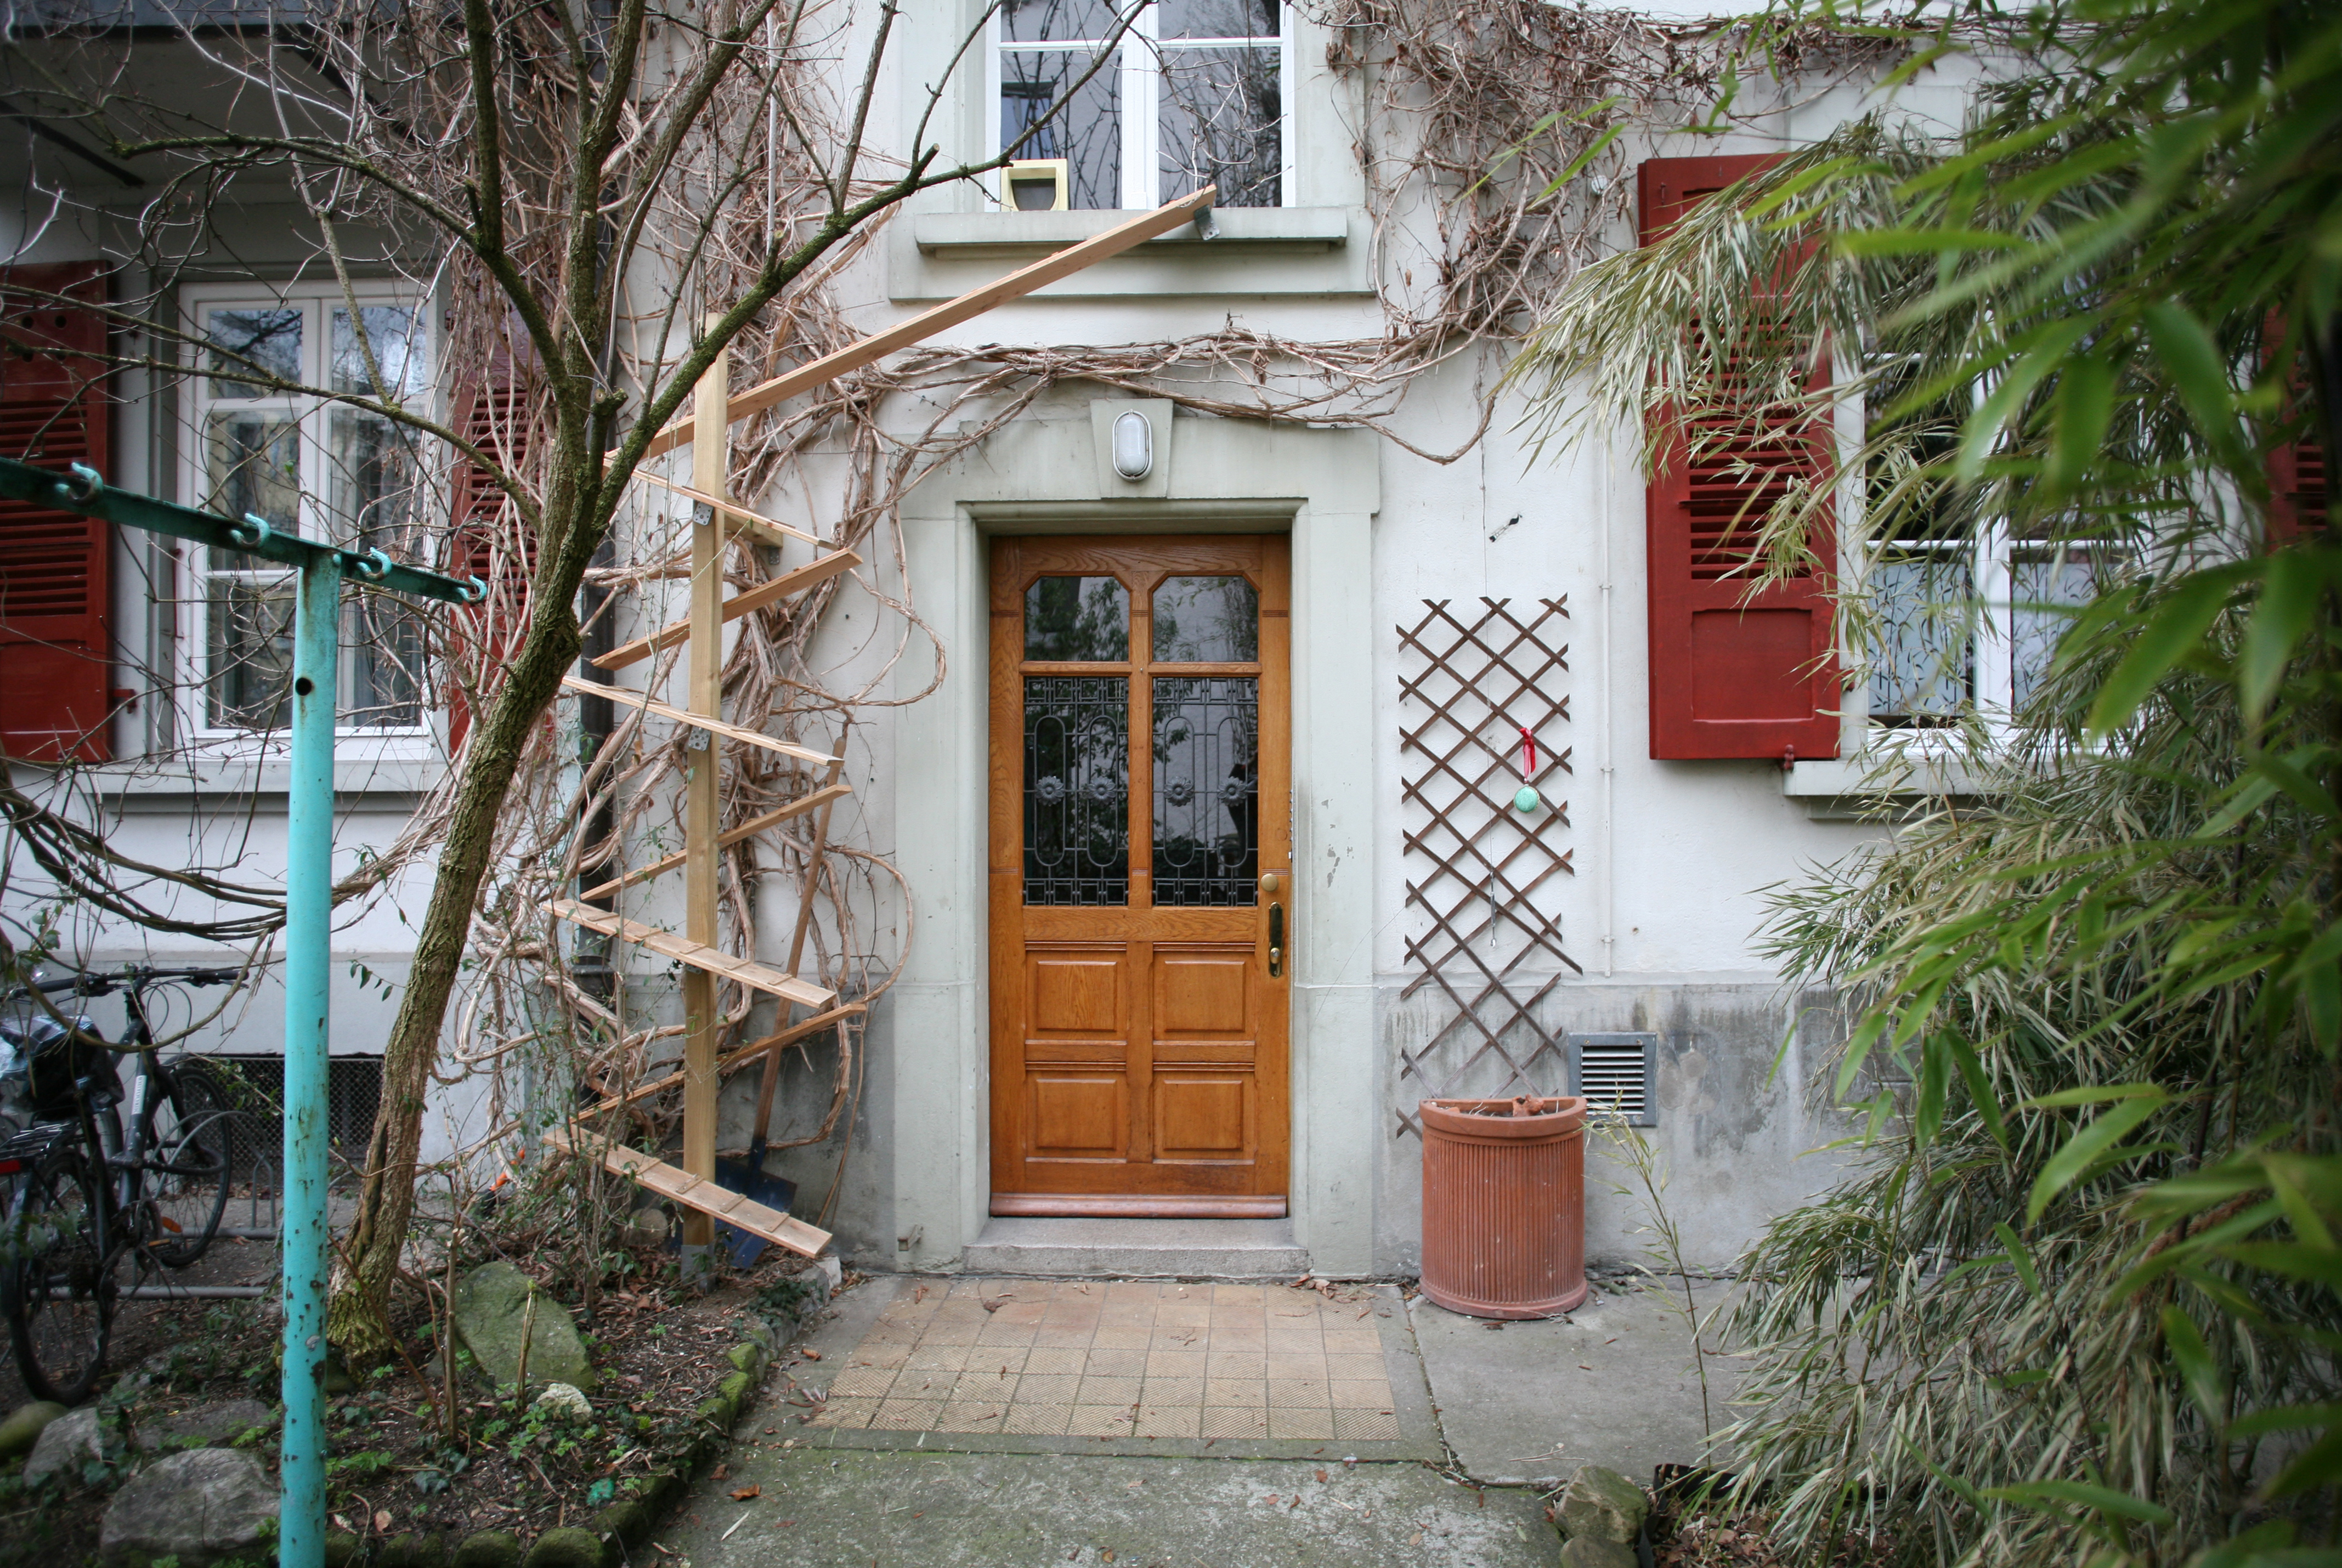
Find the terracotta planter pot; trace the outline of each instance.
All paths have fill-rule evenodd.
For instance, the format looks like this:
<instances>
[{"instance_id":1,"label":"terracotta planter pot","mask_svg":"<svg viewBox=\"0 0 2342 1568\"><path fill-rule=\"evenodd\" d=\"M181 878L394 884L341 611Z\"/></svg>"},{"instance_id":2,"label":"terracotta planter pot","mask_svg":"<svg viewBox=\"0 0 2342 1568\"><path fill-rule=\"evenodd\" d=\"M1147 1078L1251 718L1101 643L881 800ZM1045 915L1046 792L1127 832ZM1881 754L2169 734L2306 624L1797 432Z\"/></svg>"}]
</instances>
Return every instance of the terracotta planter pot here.
<instances>
[{"instance_id":1,"label":"terracotta planter pot","mask_svg":"<svg viewBox=\"0 0 2342 1568\"><path fill-rule=\"evenodd\" d=\"M1422 1292L1440 1305L1467 1315L1508 1319L1545 1317L1570 1310L1586 1299L1585 1251L1584 1097L1510 1100L1425 1100L1419 1107L1424 1145Z\"/></svg>"}]
</instances>

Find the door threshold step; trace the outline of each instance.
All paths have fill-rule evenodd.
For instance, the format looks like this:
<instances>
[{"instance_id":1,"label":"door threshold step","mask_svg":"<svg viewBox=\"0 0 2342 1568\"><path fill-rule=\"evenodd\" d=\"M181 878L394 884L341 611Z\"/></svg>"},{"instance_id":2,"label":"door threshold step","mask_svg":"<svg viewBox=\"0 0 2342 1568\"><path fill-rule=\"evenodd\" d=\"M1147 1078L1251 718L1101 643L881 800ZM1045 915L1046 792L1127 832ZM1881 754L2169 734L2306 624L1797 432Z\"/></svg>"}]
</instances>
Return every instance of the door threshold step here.
<instances>
[{"instance_id":1,"label":"door threshold step","mask_svg":"<svg viewBox=\"0 0 2342 1568\"><path fill-rule=\"evenodd\" d=\"M968 1273L1082 1277L1157 1277L1242 1280L1292 1278L1309 1272L1308 1253L1296 1243L1291 1219L1219 1220L1062 1217L993 1217L964 1252L963 1267Z\"/></svg>"}]
</instances>

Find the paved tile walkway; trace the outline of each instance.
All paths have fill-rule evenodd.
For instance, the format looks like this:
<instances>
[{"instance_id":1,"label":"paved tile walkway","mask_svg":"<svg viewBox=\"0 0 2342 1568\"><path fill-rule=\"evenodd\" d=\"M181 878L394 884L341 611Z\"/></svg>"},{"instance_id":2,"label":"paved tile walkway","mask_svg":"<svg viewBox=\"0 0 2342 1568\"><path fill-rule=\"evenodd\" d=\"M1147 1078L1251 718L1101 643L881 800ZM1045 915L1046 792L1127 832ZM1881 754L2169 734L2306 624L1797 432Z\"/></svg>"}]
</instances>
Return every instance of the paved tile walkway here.
<instances>
[{"instance_id":1,"label":"paved tile walkway","mask_svg":"<svg viewBox=\"0 0 2342 1568\"><path fill-rule=\"evenodd\" d=\"M1396 1441L1401 1432L1372 1308L1289 1287L1172 1283L966 1279L912 1290L887 1306L832 1381L826 1407L809 1424L846 1429L1087 1437Z\"/></svg>"}]
</instances>

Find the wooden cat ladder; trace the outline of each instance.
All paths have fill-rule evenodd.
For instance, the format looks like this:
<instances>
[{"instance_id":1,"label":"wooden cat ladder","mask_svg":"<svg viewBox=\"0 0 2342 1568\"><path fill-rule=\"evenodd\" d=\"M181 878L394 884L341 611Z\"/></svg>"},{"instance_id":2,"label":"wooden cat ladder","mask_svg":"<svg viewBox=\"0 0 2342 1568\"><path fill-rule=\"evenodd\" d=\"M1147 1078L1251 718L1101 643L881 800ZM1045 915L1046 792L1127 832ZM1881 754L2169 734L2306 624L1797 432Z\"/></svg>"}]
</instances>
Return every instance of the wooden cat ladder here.
<instances>
[{"instance_id":1,"label":"wooden cat ladder","mask_svg":"<svg viewBox=\"0 0 2342 1568\"><path fill-rule=\"evenodd\" d=\"M835 990L798 976L833 804L846 794L843 734L830 754L780 740L720 715L722 629L726 623L815 587L862 563L853 550L829 549L815 535L756 514L726 498L730 424L1196 219L1209 209L1216 187L1208 186L740 394L729 395L726 358L719 355L696 386L693 416L665 428L646 446L646 461L687 444L694 449L689 486L637 469L634 477L672 491L693 504L690 614L592 661L605 671L624 668L681 644L686 645L686 704L677 708L642 693L565 675L567 690L618 702L692 731L682 850L545 909L565 921L674 960L684 966L683 1150L681 1168L617 1145L581 1122L676 1083L673 1076L595 1105L575 1123L545 1132L545 1142L628 1177L686 1209L685 1245L706 1249L718 1218L806 1257L820 1253L830 1233L715 1184L717 1095L722 1076L755 1060L766 1064L758 1119L768 1120L781 1049L809 1033L865 1011L862 1002L840 1003ZM786 969L733 956L719 948L717 851L806 812L818 812ZM823 784L804 797L726 833L719 830L717 743L756 746L826 770ZM768 544L807 543L823 553L763 584L725 599L721 566L727 531ZM685 931L680 934L626 919L591 902L679 867L685 872ZM779 1033L720 1056L719 988L726 981L776 996L782 1010ZM791 1024L797 1005L814 1015Z\"/></svg>"}]
</instances>

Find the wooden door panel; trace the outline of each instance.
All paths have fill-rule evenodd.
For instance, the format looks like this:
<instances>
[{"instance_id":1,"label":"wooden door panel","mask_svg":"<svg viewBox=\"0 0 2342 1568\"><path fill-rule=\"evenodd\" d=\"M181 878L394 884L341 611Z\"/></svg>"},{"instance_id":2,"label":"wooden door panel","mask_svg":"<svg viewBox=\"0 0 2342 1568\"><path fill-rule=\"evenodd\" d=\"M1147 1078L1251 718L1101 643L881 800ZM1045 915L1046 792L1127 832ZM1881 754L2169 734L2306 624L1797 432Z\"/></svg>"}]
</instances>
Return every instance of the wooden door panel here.
<instances>
[{"instance_id":1,"label":"wooden door panel","mask_svg":"<svg viewBox=\"0 0 2342 1568\"><path fill-rule=\"evenodd\" d=\"M1026 1082L1033 1156L1037 1159L1122 1160L1126 1154L1129 1122L1126 1074L1042 1070L1029 1073Z\"/></svg>"},{"instance_id":2,"label":"wooden door panel","mask_svg":"<svg viewBox=\"0 0 2342 1568\"><path fill-rule=\"evenodd\" d=\"M1206 1072L1159 1071L1153 1075L1156 1159L1161 1162L1250 1163L1257 1154L1257 1086L1251 1073Z\"/></svg>"},{"instance_id":3,"label":"wooden door panel","mask_svg":"<svg viewBox=\"0 0 2342 1568\"><path fill-rule=\"evenodd\" d=\"M1268 905L1291 906L1289 885L1264 894L1264 873L1290 884L1289 581L1282 536L998 540L993 547L989 871L994 1213L1281 1215L1287 1183L1287 982L1268 970Z\"/></svg>"},{"instance_id":4,"label":"wooden door panel","mask_svg":"<svg viewBox=\"0 0 2342 1568\"><path fill-rule=\"evenodd\" d=\"M1154 1024L1158 1055L1167 1041L1198 1039L1248 1039L1252 1036L1251 1006L1256 988L1250 948L1206 952L1166 948L1158 943L1154 954Z\"/></svg>"},{"instance_id":5,"label":"wooden door panel","mask_svg":"<svg viewBox=\"0 0 2342 1568\"><path fill-rule=\"evenodd\" d=\"M1117 950L1076 953L1045 950L1026 954L1029 1042L1063 1038L1126 1038L1129 1024L1125 977L1126 954Z\"/></svg>"}]
</instances>

